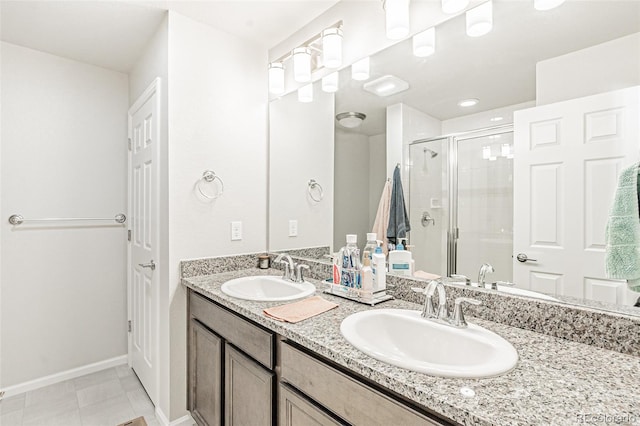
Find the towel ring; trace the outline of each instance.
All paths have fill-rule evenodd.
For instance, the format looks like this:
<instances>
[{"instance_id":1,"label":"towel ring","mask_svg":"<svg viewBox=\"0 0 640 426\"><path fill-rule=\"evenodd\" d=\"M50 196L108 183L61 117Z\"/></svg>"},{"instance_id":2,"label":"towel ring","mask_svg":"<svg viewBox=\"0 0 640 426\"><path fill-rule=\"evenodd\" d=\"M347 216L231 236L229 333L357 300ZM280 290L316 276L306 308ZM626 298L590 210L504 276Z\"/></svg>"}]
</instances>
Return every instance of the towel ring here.
<instances>
[{"instance_id":1,"label":"towel ring","mask_svg":"<svg viewBox=\"0 0 640 426\"><path fill-rule=\"evenodd\" d=\"M310 179L308 182L308 191L309 195L313 201L318 202L322 201L324 195L322 186L316 181L314 179ZM313 190L317 188L319 198L314 197L314 192Z\"/></svg>"},{"instance_id":2,"label":"towel ring","mask_svg":"<svg viewBox=\"0 0 640 426\"><path fill-rule=\"evenodd\" d=\"M203 172L202 178L197 182L196 186L201 195L206 198L211 200L215 199L219 197L223 194L224 190L224 183L220 177L215 174L216 173L210 170L207 170ZM202 190L202 186L203 182L211 183L216 180L220 182L221 189L217 194L213 195L209 195Z\"/></svg>"}]
</instances>

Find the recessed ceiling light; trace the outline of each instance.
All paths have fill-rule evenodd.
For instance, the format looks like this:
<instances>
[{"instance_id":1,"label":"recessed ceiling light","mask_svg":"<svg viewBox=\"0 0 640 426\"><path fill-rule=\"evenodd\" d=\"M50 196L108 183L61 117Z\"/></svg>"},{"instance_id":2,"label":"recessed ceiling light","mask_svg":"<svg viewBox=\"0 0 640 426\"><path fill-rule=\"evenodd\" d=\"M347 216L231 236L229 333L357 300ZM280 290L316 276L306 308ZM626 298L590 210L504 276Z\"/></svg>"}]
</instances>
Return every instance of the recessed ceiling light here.
<instances>
[{"instance_id":1,"label":"recessed ceiling light","mask_svg":"<svg viewBox=\"0 0 640 426\"><path fill-rule=\"evenodd\" d=\"M384 76L366 83L363 85L363 89L378 96L383 97L392 95L406 90L409 88L409 84L405 81L392 75L386 75Z\"/></svg>"},{"instance_id":2,"label":"recessed ceiling light","mask_svg":"<svg viewBox=\"0 0 640 426\"><path fill-rule=\"evenodd\" d=\"M458 103L459 106L462 107L468 107L475 106L480 101L477 99L474 98L470 99L466 99L459 102Z\"/></svg>"},{"instance_id":3,"label":"recessed ceiling light","mask_svg":"<svg viewBox=\"0 0 640 426\"><path fill-rule=\"evenodd\" d=\"M492 122L495 122L503 120L503 117L499 116L494 117L490 118L491 123Z\"/></svg>"}]
</instances>

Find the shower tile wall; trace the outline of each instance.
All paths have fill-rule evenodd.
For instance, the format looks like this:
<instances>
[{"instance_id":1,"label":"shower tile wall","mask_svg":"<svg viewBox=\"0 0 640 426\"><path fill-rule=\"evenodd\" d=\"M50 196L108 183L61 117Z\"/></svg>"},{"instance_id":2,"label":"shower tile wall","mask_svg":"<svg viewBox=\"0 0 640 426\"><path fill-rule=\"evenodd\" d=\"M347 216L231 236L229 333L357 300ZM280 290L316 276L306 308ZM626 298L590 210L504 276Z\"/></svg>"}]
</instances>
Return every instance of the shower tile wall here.
<instances>
[{"instance_id":1,"label":"shower tile wall","mask_svg":"<svg viewBox=\"0 0 640 426\"><path fill-rule=\"evenodd\" d=\"M447 148L447 139L439 140L411 146L411 172L409 194L410 205L411 231L410 244L414 246L412 250L415 261L415 269L446 276L447 268L447 248L448 206L448 187L446 166L448 162ZM424 212L428 212L435 221L435 224L422 225L421 219ZM430 154L424 151L425 147L437 153L437 156L432 158Z\"/></svg>"}]
</instances>

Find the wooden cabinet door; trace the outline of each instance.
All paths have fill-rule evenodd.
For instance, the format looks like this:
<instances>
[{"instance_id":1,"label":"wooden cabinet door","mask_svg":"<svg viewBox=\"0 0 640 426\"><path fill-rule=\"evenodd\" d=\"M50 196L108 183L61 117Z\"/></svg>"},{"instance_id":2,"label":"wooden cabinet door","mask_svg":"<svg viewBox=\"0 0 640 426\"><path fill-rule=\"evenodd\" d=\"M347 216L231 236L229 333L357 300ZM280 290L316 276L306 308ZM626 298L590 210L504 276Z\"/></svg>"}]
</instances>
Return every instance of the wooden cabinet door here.
<instances>
[{"instance_id":1,"label":"wooden cabinet door","mask_svg":"<svg viewBox=\"0 0 640 426\"><path fill-rule=\"evenodd\" d=\"M280 384L279 389L279 399L278 426L327 426L346 425L346 423L339 422L330 416L320 408L316 406L287 385Z\"/></svg>"},{"instance_id":2,"label":"wooden cabinet door","mask_svg":"<svg viewBox=\"0 0 640 426\"><path fill-rule=\"evenodd\" d=\"M267 426L272 424L273 418L273 386L274 374L227 343L225 350L225 425L242 426Z\"/></svg>"},{"instance_id":3,"label":"wooden cabinet door","mask_svg":"<svg viewBox=\"0 0 640 426\"><path fill-rule=\"evenodd\" d=\"M193 418L200 426L220 426L222 422L222 360L223 340L214 334L195 320L191 320L190 327L189 367L190 375L189 381L190 403L190 410Z\"/></svg>"}]
</instances>

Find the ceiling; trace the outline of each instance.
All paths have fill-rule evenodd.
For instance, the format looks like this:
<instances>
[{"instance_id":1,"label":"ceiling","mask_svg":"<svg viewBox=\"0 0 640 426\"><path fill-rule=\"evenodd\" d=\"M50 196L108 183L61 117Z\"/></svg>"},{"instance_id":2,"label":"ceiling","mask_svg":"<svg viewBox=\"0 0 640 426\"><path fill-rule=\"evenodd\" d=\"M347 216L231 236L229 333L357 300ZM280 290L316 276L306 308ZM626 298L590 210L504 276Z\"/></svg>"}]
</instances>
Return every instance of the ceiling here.
<instances>
[{"instance_id":1,"label":"ceiling","mask_svg":"<svg viewBox=\"0 0 640 426\"><path fill-rule=\"evenodd\" d=\"M383 133L386 128L386 106L402 102L441 120L443 120L529 101L536 99L536 62L551 58L640 31L640 1L568 1L558 8L547 12L535 11L529 1L494 1L494 27L491 33L479 38L466 37L464 16L458 16L438 26L436 30L437 52L429 58L418 58L412 55L411 38L388 48L371 57L371 80L390 73L410 83L409 91L382 98L362 90L363 82L351 80L348 66L340 74L341 88L336 94L336 113L347 111L364 112L367 118L357 132L372 135ZM463 110L457 104L458 100L476 98L480 100L478 106Z\"/></svg>"},{"instance_id":2,"label":"ceiling","mask_svg":"<svg viewBox=\"0 0 640 426\"><path fill-rule=\"evenodd\" d=\"M0 5L1 11L0 24L2 40L60 56L123 72L129 72L168 11L173 10L188 17L239 37L268 49L276 45L335 4L339 0L287 0L283 1L251 0L148 1L144 0L84 0L80 1L52 0L43 1L1 0Z\"/></svg>"}]
</instances>

